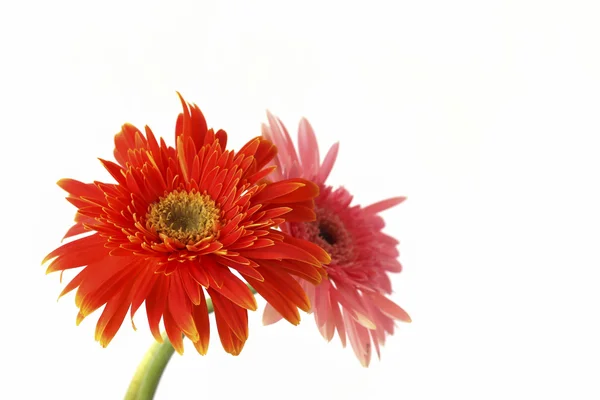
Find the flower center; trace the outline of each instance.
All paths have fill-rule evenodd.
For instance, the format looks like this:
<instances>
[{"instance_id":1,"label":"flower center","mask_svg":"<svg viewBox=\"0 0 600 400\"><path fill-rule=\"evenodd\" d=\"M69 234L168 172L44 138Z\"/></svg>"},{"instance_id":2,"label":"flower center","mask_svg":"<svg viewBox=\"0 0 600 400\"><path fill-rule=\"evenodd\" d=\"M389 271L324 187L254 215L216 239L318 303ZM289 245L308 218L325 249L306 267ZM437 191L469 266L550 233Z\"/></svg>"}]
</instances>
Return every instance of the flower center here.
<instances>
[{"instance_id":1,"label":"flower center","mask_svg":"<svg viewBox=\"0 0 600 400\"><path fill-rule=\"evenodd\" d=\"M354 258L353 243L352 237L341 219L332 211L318 207L314 207L317 217L315 222L291 224L291 228L293 236L304 238L319 245L331 255L333 263L345 263L350 261Z\"/></svg>"},{"instance_id":2,"label":"flower center","mask_svg":"<svg viewBox=\"0 0 600 400\"><path fill-rule=\"evenodd\" d=\"M337 241L336 238L334 227L330 226L331 224L326 222L330 222L328 221L322 221L324 220L320 221L318 227L319 231L318 236L330 245L335 245Z\"/></svg>"},{"instance_id":3,"label":"flower center","mask_svg":"<svg viewBox=\"0 0 600 400\"><path fill-rule=\"evenodd\" d=\"M183 243L196 242L214 233L219 217L220 211L213 200L208 196L193 192L189 193L184 191L173 191L165 197L161 197L158 202L152 204L146 217L148 221L158 233L161 233L171 238L176 239Z\"/></svg>"}]
</instances>

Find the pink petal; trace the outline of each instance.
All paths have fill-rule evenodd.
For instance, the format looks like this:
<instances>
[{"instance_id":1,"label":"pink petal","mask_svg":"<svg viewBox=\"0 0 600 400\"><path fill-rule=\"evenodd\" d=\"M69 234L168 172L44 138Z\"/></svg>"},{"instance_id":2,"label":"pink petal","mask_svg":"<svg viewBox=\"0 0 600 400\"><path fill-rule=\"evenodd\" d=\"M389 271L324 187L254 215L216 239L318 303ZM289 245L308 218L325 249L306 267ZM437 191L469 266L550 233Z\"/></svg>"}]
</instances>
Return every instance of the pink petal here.
<instances>
[{"instance_id":1,"label":"pink petal","mask_svg":"<svg viewBox=\"0 0 600 400\"><path fill-rule=\"evenodd\" d=\"M344 318L349 340L356 356L364 367L368 367L370 362L371 354L371 340L367 329L360 325L346 312L344 312Z\"/></svg>"},{"instance_id":2,"label":"pink petal","mask_svg":"<svg viewBox=\"0 0 600 400\"><path fill-rule=\"evenodd\" d=\"M313 312L315 301L315 294L316 286L313 284L303 279L299 279L299 281L309 300L311 304L311 309L309 313Z\"/></svg>"},{"instance_id":3,"label":"pink petal","mask_svg":"<svg viewBox=\"0 0 600 400\"><path fill-rule=\"evenodd\" d=\"M363 211L370 213L375 214L395 206L401 203L406 200L406 197L396 197L384 200L383 200L363 208Z\"/></svg>"},{"instance_id":4,"label":"pink petal","mask_svg":"<svg viewBox=\"0 0 600 400\"><path fill-rule=\"evenodd\" d=\"M339 148L339 141L330 148L324 159L317 176L316 181L319 183L324 183L329 175L331 171L336 160Z\"/></svg>"},{"instance_id":5,"label":"pink petal","mask_svg":"<svg viewBox=\"0 0 600 400\"><path fill-rule=\"evenodd\" d=\"M267 304L264 310L262 322L264 326L269 325L277 322L283 318L281 315L271 304L267 303Z\"/></svg>"},{"instance_id":6,"label":"pink petal","mask_svg":"<svg viewBox=\"0 0 600 400\"><path fill-rule=\"evenodd\" d=\"M303 170L304 168L305 177L310 179L318 174L320 158L318 144L314 131L309 122L304 118L302 118L299 125L298 136L298 147Z\"/></svg>"},{"instance_id":7,"label":"pink petal","mask_svg":"<svg viewBox=\"0 0 600 400\"><path fill-rule=\"evenodd\" d=\"M340 306L337 300L337 294L335 290L330 290L329 292L330 296L330 300L332 317L335 323L336 328L342 344L342 348L346 346L346 331L344 322L340 308Z\"/></svg>"},{"instance_id":8,"label":"pink petal","mask_svg":"<svg viewBox=\"0 0 600 400\"><path fill-rule=\"evenodd\" d=\"M269 124L270 136L270 141L272 141L278 149L278 153L281 167L285 168L294 163L299 161L295 149L287 131L279 119L272 114L267 109L267 116Z\"/></svg>"},{"instance_id":9,"label":"pink petal","mask_svg":"<svg viewBox=\"0 0 600 400\"><path fill-rule=\"evenodd\" d=\"M338 283L337 284L337 299L344 309L360 324L366 328L375 330L376 326L363 303L362 298L354 288Z\"/></svg>"},{"instance_id":10,"label":"pink petal","mask_svg":"<svg viewBox=\"0 0 600 400\"><path fill-rule=\"evenodd\" d=\"M377 336L377 332L372 330L370 331L369 331L371 338L372 342L374 345L378 359L381 360L381 355L379 342Z\"/></svg>"},{"instance_id":11,"label":"pink petal","mask_svg":"<svg viewBox=\"0 0 600 400\"><path fill-rule=\"evenodd\" d=\"M371 293L367 296L373 301L373 304L379 308L381 312L390 317L408 323L412 321L409 315L399 306L384 296L378 293Z\"/></svg>"},{"instance_id":12,"label":"pink petal","mask_svg":"<svg viewBox=\"0 0 600 400\"><path fill-rule=\"evenodd\" d=\"M315 315L315 319L318 327L322 327L326 323L330 316L330 308L329 295L330 285L328 281L322 281L324 282L316 287L314 301L312 305Z\"/></svg>"}]
</instances>

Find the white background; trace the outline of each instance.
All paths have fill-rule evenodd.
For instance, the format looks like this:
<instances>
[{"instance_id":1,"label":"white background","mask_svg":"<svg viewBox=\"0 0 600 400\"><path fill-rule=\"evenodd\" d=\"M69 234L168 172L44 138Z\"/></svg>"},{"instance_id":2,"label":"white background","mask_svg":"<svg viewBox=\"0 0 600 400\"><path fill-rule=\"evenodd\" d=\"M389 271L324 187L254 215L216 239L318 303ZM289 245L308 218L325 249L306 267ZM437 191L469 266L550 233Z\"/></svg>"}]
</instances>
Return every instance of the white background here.
<instances>
[{"instance_id":1,"label":"white background","mask_svg":"<svg viewBox=\"0 0 600 400\"><path fill-rule=\"evenodd\" d=\"M180 106L175 91L202 107L210 126L227 129L233 148L259 133L266 107L279 115L293 132L301 115L311 120L324 151L338 139L342 149L329 183L345 185L362 204L397 195L408 195L407 202L385 213L387 232L401 239L403 273L393 277L394 299L412 315L414 323L401 326L369 369L362 368L349 348L342 350L338 338L327 344L320 338L310 315L297 328L284 323L262 328L259 311L250 315L250 337L240 357L225 354L214 331L208 356L200 357L188 341L184 357L175 355L163 378L156 398L335 399L373 398L408 399L600 399L599 293L599 184L600 36L598 7L595 1L362 1L197 1L85 1L3 2L0 9L1 250L1 398L121 399L137 364L153 339L140 312L135 333L127 320L107 350L92 340L98 312L76 328L73 295L54 301L62 288L57 274L45 276L40 260L58 245L75 212L54 182L65 176L87 181L110 179L95 157L111 158L113 136L127 120L142 128L146 123L173 145L174 123Z\"/></svg>"}]
</instances>

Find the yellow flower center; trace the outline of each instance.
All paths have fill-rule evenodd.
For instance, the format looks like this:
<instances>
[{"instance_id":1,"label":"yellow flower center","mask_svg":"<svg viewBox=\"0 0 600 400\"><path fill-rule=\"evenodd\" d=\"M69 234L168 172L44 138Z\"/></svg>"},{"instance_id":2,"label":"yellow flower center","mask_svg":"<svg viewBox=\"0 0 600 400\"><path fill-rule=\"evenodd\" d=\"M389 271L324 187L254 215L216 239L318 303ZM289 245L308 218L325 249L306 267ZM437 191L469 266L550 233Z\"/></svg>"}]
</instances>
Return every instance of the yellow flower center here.
<instances>
[{"instance_id":1,"label":"yellow flower center","mask_svg":"<svg viewBox=\"0 0 600 400\"><path fill-rule=\"evenodd\" d=\"M183 243L196 242L204 238L214 234L219 217L220 211L213 200L208 196L193 192L189 193L184 191L173 191L165 197L161 197L158 202L152 204L146 217L148 221L158 233L161 233L171 238L176 239Z\"/></svg>"}]
</instances>

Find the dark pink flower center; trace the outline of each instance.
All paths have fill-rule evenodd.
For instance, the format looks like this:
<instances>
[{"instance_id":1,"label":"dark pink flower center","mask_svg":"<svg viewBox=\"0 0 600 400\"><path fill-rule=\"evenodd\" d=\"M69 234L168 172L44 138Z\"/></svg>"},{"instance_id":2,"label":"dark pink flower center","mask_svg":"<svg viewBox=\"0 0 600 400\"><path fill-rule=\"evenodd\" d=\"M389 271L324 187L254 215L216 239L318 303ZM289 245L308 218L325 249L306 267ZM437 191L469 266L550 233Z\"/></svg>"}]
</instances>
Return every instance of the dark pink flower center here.
<instances>
[{"instance_id":1,"label":"dark pink flower center","mask_svg":"<svg viewBox=\"0 0 600 400\"><path fill-rule=\"evenodd\" d=\"M319 223L319 236L329 244L333 246L337 242L335 233L330 231L330 226L329 228L328 224L321 223L320 225Z\"/></svg>"},{"instance_id":2,"label":"dark pink flower center","mask_svg":"<svg viewBox=\"0 0 600 400\"><path fill-rule=\"evenodd\" d=\"M352 237L342 221L337 215L329 210L318 207L314 207L317 216L316 221L312 222L291 224L292 235L296 237L303 238L317 244L329 253L332 259L332 263L341 264L351 261L354 257Z\"/></svg>"}]
</instances>

